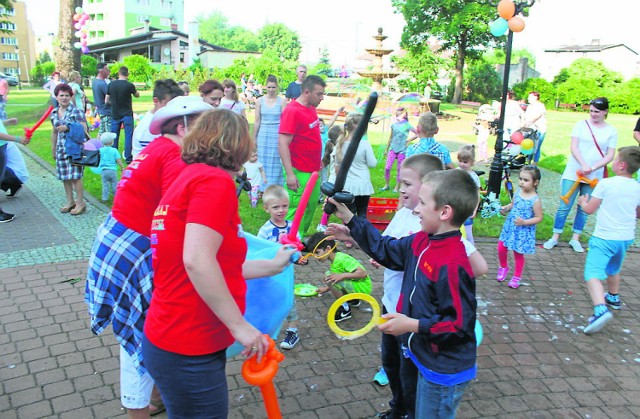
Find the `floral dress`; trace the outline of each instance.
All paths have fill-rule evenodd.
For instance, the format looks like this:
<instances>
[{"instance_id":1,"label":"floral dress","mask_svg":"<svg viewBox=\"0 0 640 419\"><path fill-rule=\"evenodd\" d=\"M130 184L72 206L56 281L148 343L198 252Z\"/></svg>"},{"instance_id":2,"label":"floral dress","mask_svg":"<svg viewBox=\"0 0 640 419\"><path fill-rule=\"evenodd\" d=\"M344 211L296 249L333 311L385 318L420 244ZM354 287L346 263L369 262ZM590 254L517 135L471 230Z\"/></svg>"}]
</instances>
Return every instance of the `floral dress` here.
<instances>
[{"instance_id":1,"label":"floral dress","mask_svg":"<svg viewBox=\"0 0 640 419\"><path fill-rule=\"evenodd\" d=\"M539 199L538 195L528 199L522 198L520 189L514 196L513 206L505 221L499 240L503 242L508 249L522 254L535 254L535 239L536 225L516 226L515 223L516 218L519 217L525 220L530 219L534 217L534 212L533 207L535 202Z\"/></svg>"},{"instance_id":2,"label":"floral dress","mask_svg":"<svg viewBox=\"0 0 640 419\"><path fill-rule=\"evenodd\" d=\"M65 143L67 132L61 132L57 134L55 150L56 168L56 175L58 180L64 181L81 179L83 176L83 167L71 165L69 157L65 151ZM67 109L62 118L58 118L58 106L54 109L50 116L54 129L59 126L74 123L85 122L85 114L71 103Z\"/></svg>"}]
</instances>

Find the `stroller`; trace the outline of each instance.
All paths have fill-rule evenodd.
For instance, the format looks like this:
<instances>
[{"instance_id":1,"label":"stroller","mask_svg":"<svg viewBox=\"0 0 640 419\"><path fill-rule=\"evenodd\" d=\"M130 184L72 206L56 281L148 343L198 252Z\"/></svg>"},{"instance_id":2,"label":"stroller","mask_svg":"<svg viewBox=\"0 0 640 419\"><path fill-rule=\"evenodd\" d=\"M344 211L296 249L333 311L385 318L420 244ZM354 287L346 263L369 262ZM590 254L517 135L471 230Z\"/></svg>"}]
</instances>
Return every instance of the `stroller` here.
<instances>
[{"instance_id":1,"label":"stroller","mask_svg":"<svg viewBox=\"0 0 640 419\"><path fill-rule=\"evenodd\" d=\"M511 140L505 141L505 153L510 156L514 157L510 163L512 169L518 170L525 164L530 164L539 146L538 133L534 128L521 128L516 132L520 132L525 140L528 139L532 140L534 143L533 151L527 155L521 154L521 146L512 142ZM519 166L512 166L517 165Z\"/></svg>"}]
</instances>

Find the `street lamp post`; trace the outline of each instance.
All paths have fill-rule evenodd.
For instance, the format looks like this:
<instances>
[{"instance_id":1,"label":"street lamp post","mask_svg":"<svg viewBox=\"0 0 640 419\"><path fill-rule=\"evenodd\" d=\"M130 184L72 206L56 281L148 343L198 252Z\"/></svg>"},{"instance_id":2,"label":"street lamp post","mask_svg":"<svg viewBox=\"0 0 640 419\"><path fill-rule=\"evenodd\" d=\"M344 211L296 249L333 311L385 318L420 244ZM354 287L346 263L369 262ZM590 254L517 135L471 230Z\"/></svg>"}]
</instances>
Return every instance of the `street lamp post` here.
<instances>
[{"instance_id":1,"label":"street lamp post","mask_svg":"<svg viewBox=\"0 0 640 419\"><path fill-rule=\"evenodd\" d=\"M509 28L507 39L505 55L505 65L503 75L503 79L500 114L498 122L496 142L494 149L495 153L490 168L489 179L487 184L488 196L491 202L499 201L503 168L502 154L503 148L503 138L504 130L505 110L507 98L513 38L513 31ZM518 15L524 8L532 6L535 2L535 0L514 2L515 8L514 16Z\"/></svg>"},{"instance_id":2,"label":"street lamp post","mask_svg":"<svg viewBox=\"0 0 640 419\"><path fill-rule=\"evenodd\" d=\"M17 42L15 47L16 53L16 76L18 83L18 89L21 90L20 71L20 53L19 48Z\"/></svg>"}]
</instances>

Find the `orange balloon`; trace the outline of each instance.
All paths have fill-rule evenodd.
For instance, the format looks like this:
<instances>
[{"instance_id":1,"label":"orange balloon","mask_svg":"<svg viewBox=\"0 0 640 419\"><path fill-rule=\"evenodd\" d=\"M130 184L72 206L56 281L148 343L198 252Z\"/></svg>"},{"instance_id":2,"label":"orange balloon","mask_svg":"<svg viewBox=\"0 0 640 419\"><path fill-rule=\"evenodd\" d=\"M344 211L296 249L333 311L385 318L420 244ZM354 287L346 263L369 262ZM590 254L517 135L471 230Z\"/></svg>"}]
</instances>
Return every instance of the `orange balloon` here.
<instances>
[{"instance_id":1,"label":"orange balloon","mask_svg":"<svg viewBox=\"0 0 640 419\"><path fill-rule=\"evenodd\" d=\"M501 0L498 4L497 8L499 16L507 20L511 19L514 16L515 12L515 5L513 1L509 0Z\"/></svg>"},{"instance_id":2,"label":"orange balloon","mask_svg":"<svg viewBox=\"0 0 640 419\"><path fill-rule=\"evenodd\" d=\"M519 32L523 31L525 27L525 23L523 19L519 17L512 17L512 18L508 20L508 26L511 31L515 32Z\"/></svg>"}]
</instances>

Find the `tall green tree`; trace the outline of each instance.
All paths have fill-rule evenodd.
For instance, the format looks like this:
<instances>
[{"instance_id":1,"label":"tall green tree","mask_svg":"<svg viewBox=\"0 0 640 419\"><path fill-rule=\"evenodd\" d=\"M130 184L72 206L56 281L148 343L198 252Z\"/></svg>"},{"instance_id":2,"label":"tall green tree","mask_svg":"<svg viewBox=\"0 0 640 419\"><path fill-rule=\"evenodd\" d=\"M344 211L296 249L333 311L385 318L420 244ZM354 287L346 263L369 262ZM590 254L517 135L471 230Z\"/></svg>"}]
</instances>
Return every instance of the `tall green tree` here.
<instances>
[{"instance_id":1,"label":"tall green tree","mask_svg":"<svg viewBox=\"0 0 640 419\"><path fill-rule=\"evenodd\" d=\"M501 45L504 40L497 38L490 34L488 27L488 23L497 17L496 8L488 2L484 2L468 0L392 0L393 7L405 17L406 25L403 31L401 44L404 48L415 51L420 51L426 48L428 37L433 36L440 40L442 50L449 50L454 52L455 91L452 99L454 103L460 103L462 98L465 61L469 58L478 58L483 50L490 46Z\"/></svg>"},{"instance_id":2,"label":"tall green tree","mask_svg":"<svg viewBox=\"0 0 640 419\"><path fill-rule=\"evenodd\" d=\"M398 79L398 85L411 91L421 91L421 87L423 87L429 82L434 82L438 77L438 73L444 68L448 68L448 62L435 55L428 47L420 50L411 50L403 57L392 57L398 68L409 75L409 77Z\"/></svg>"},{"instance_id":3,"label":"tall green tree","mask_svg":"<svg viewBox=\"0 0 640 419\"><path fill-rule=\"evenodd\" d=\"M220 11L214 11L207 15L199 15L196 19L199 24L199 36L214 45L233 50L254 52L258 52L258 37L252 32L240 26L233 26L229 25L228 20Z\"/></svg>"},{"instance_id":4,"label":"tall green tree","mask_svg":"<svg viewBox=\"0 0 640 419\"><path fill-rule=\"evenodd\" d=\"M301 50L301 45L298 34L283 24L278 23L264 25L258 32L259 44L259 50L263 52L267 50L271 50L277 52L282 60L289 60L298 61Z\"/></svg>"},{"instance_id":5,"label":"tall green tree","mask_svg":"<svg viewBox=\"0 0 640 419\"><path fill-rule=\"evenodd\" d=\"M491 64L500 64L504 65L506 61L506 53L504 49L493 49L483 54L483 59L487 62ZM535 68L536 60L535 55L530 51L526 49L513 49L511 57L511 63L515 64L519 62L521 58L528 58L529 64L530 67Z\"/></svg>"},{"instance_id":6,"label":"tall green tree","mask_svg":"<svg viewBox=\"0 0 640 419\"><path fill-rule=\"evenodd\" d=\"M321 56L317 65L311 69L310 74L315 74L320 75L326 77L332 77L334 72L331 66L328 49L324 48L322 51Z\"/></svg>"}]
</instances>

